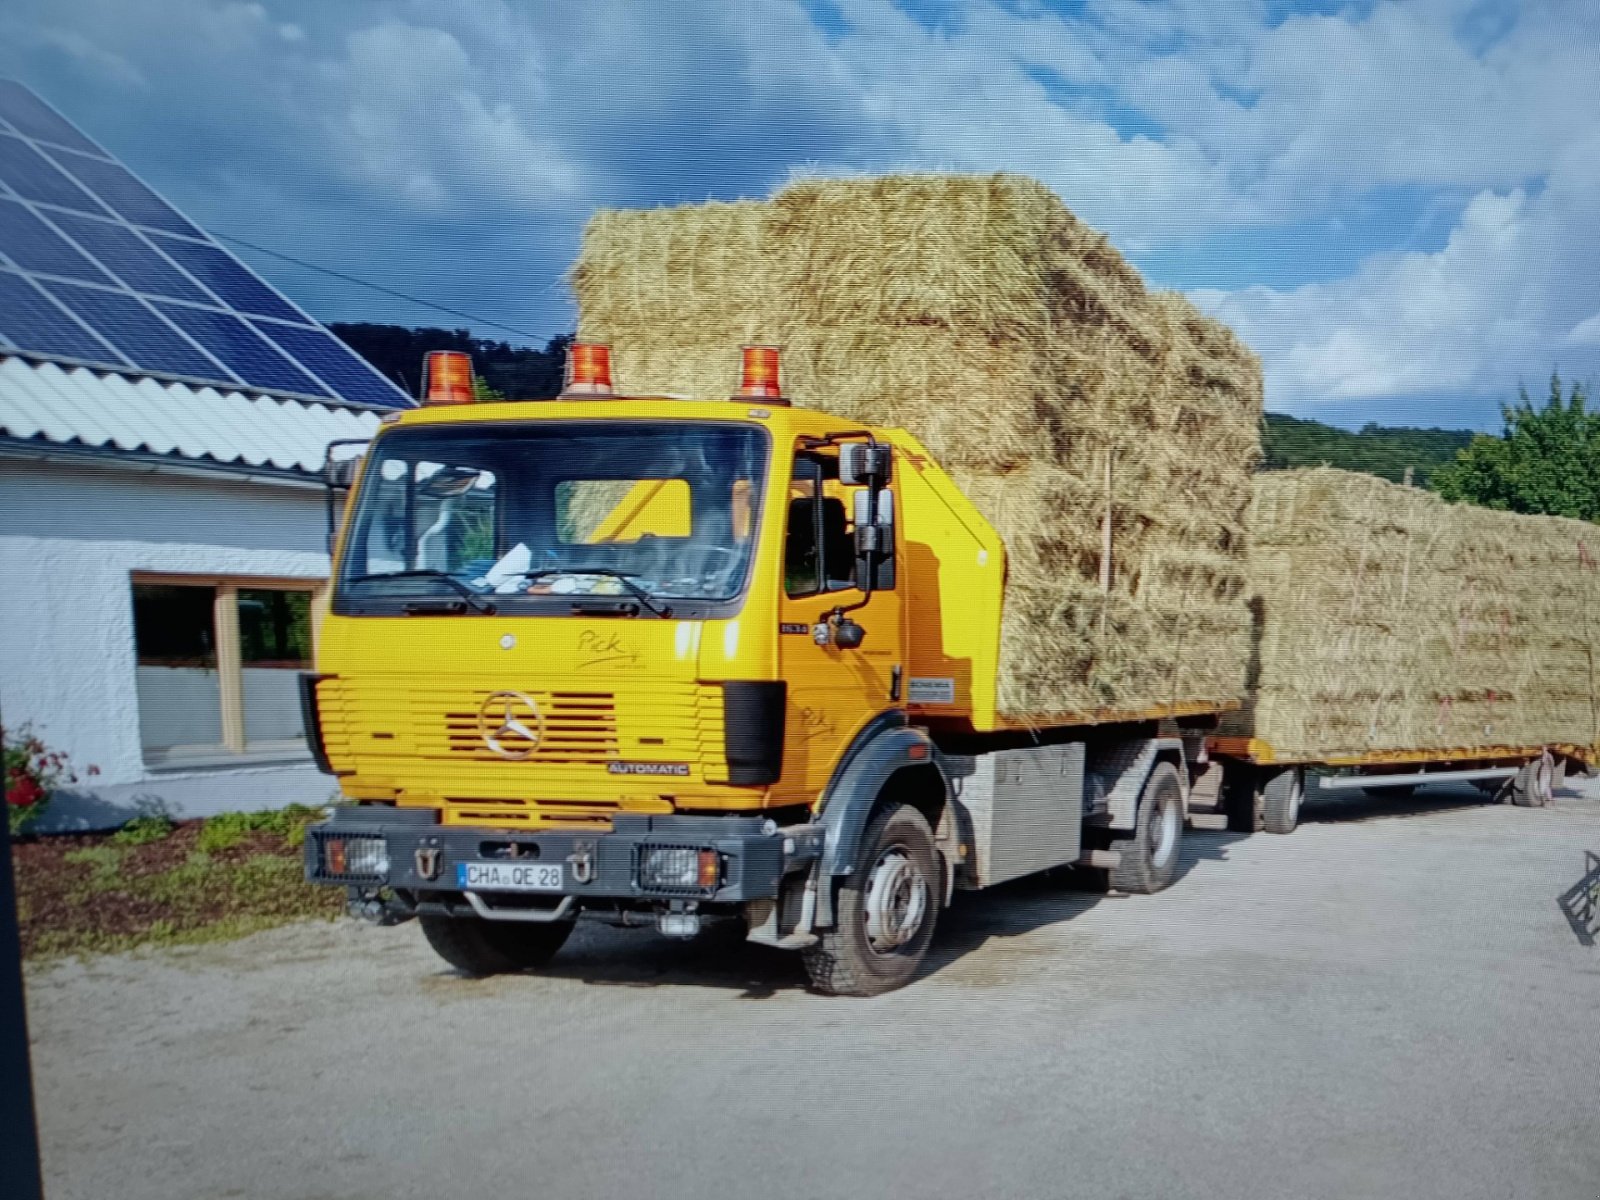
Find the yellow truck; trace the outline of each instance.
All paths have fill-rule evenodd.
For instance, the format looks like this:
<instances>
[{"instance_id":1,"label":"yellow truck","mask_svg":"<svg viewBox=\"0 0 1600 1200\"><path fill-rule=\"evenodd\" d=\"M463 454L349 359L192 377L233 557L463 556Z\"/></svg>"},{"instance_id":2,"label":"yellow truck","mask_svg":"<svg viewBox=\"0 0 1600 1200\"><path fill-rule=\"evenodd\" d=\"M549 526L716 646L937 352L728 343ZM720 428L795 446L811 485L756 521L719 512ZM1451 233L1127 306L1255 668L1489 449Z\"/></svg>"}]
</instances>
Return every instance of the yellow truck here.
<instances>
[{"instance_id":1,"label":"yellow truck","mask_svg":"<svg viewBox=\"0 0 1600 1200\"><path fill-rule=\"evenodd\" d=\"M1175 879L1189 803L1217 805L1221 774L1204 741L1217 713L1203 705L1077 714L1047 728L1013 728L995 712L1006 548L974 506L912 436L788 406L778 393L776 351L748 348L740 393L723 402L612 395L606 347L576 346L563 396L549 402L471 403L470 364L445 356L430 364L429 403L389 418L359 458L330 463L330 482L350 490L335 537L332 600L302 692L308 740L347 801L306 840L307 879L349 889L353 907L378 920L417 918L431 946L456 969L475 974L535 968L554 956L579 918L657 926L665 935L693 936L707 918L742 918L752 941L801 951L814 986L831 993L877 994L915 976L951 895L1071 863L1124 892L1156 893Z\"/></svg>"}]
</instances>

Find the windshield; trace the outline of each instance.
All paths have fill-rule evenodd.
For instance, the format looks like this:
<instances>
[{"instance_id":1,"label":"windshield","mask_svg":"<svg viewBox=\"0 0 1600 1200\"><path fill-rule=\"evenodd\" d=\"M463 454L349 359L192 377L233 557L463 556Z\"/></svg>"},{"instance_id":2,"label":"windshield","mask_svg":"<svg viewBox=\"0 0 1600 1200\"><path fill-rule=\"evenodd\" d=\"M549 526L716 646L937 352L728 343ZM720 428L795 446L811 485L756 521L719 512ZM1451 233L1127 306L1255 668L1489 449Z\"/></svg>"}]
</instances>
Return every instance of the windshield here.
<instances>
[{"instance_id":1,"label":"windshield","mask_svg":"<svg viewBox=\"0 0 1600 1200\"><path fill-rule=\"evenodd\" d=\"M710 423L530 422L523 425L424 427L394 430L377 440L367 465L340 569L339 596L346 600L390 601L492 596L497 607L613 596L659 612L650 600L729 601L742 593L748 571L767 452L767 435L755 427Z\"/></svg>"}]
</instances>

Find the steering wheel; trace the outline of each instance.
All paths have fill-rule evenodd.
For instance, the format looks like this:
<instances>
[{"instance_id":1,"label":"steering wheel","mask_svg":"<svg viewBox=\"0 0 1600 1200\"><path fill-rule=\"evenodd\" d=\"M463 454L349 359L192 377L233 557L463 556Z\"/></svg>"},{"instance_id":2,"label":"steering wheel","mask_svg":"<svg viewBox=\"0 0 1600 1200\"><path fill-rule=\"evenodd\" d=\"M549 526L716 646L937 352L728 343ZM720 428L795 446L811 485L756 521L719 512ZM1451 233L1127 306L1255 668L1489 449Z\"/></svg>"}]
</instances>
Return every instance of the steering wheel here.
<instances>
[{"instance_id":1,"label":"steering wheel","mask_svg":"<svg viewBox=\"0 0 1600 1200\"><path fill-rule=\"evenodd\" d=\"M712 553L726 556L729 567L741 565L744 556L742 551L726 547L706 545L694 548L696 552L701 554Z\"/></svg>"}]
</instances>

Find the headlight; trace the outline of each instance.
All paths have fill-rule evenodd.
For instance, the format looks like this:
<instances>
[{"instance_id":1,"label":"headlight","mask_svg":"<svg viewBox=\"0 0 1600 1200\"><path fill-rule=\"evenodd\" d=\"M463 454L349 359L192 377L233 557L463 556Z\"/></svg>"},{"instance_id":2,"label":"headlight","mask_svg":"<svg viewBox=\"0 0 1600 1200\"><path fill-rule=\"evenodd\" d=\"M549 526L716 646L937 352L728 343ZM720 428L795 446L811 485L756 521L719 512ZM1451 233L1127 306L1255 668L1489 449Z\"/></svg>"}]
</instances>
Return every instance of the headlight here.
<instances>
[{"instance_id":1,"label":"headlight","mask_svg":"<svg viewBox=\"0 0 1600 1200\"><path fill-rule=\"evenodd\" d=\"M338 876L387 877L390 865L386 839L373 836L328 837L323 844L323 865L328 874Z\"/></svg>"},{"instance_id":2,"label":"headlight","mask_svg":"<svg viewBox=\"0 0 1600 1200\"><path fill-rule=\"evenodd\" d=\"M714 850L690 847L655 846L644 848L641 853L638 875L639 886L644 890L697 892L714 890L720 882L721 867L719 854Z\"/></svg>"}]
</instances>

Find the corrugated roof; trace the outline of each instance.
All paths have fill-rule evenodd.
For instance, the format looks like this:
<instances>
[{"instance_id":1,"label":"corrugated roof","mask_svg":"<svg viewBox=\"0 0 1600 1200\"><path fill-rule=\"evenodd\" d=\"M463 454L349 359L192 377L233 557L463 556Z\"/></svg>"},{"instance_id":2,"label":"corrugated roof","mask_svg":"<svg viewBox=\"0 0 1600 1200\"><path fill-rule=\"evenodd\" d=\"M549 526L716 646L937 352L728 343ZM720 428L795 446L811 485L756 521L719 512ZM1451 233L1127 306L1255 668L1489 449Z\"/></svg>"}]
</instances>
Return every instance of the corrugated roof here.
<instances>
[{"instance_id":1,"label":"corrugated roof","mask_svg":"<svg viewBox=\"0 0 1600 1200\"><path fill-rule=\"evenodd\" d=\"M379 426L379 414L368 410L157 379L0 355L0 436L117 452L140 452L183 459L317 473L321 470L328 443L339 438L370 438Z\"/></svg>"}]
</instances>

